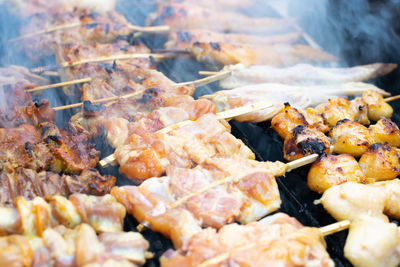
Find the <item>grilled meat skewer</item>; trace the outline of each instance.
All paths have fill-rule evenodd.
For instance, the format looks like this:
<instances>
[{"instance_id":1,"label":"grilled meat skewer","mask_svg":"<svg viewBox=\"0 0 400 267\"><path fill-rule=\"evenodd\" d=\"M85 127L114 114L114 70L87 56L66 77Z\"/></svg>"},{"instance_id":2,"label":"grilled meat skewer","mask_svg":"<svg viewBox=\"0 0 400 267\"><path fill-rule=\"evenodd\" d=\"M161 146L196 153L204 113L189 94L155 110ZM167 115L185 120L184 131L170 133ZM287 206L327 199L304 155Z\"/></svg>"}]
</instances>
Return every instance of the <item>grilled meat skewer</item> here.
<instances>
[{"instance_id":1,"label":"grilled meat skewer","mask_svg":"<svg viewBox=\"0 0 400 267\"><path fill-rule=\"evenodd\" d=\"M227 89L232 89L253 84L268 83L280 83L294 85L336 84L352 82L360 82L388 74L396 68L396 64L375 63L366 65L356 66L348 68L326 68L305 64L300 64L285 68L278 68L271 66L251 66L247 68L243 65L226 66L222 71L232 71L232 74L219 82L220 87Z\"/></svg>"},{"instance_id":2,"label":"grilled meat skewer","mask_svg":"<svg viewBox=\"0 0 400 267\"><path fill-rule=\"evenodd\" d=\"M23 197L29 199L33 199L36 197L41 197L57 195L68 196L75 193L80 193L100 196L109 193L116 182L116 178L108 175L100 175L96 169L84 169L81 173L74 175L59 174L57 173L46 171L37 172L31 169L26 169L21 167L14 169L8 164L6 164L6 169L0 172L0 205L10 206L18 197Z\"/></svg>"},{"instance_id":3,"label":"grilled meat skewer","mask_svg":"<svg viewBox=\"0 0 400 267\"><path fill-rule=\"evenodd\" d=\"M323 195L321 202L325 209L337 220L350 219L351 223L349 232L344 249L345 257L355 266L397 266L400 262L400 257L398 253L400 245L400 229L394 224L389 222L387 215L395 218L399 218L399 206L400 180L396 179L390 181L382 182L366 185L352 182L348 182L328 189Z\"/></svg>"},{"instance_id":4,"label":"grilled meat skewer","mask_svg":"<svg viewBox=\"0 0 400 267\"><path fill-rule=\"evenodd\" d=\"M227 258L222 260L218 263L214 262L213 266L223 266L227 263L245 266L285 265L304 266L311 264L315 264L319 266L333 266L334 264L325 250L325 243L320 233L319 229L306 227L300 224L297 220L282 213L278 213L267 217L257 222L253 222L246 225L230 224L223 227L217 232L213 229L208 228L199 233L194 235L188 242L187 246L175 251L169 250L161 257L160 262L162 267L177 266L207 266L205 263L221 255L228 254Z\"/></svg>"},{"instance_id":5,"label":"grilled meat skewer","mask_svg":"<svg viewBox=\"0 0 400 267\"><path fill-rule=\"evenodd\" d=\"M69 229L62 226L58 226L53 229L46 229L43 233L42 237L34 236L29 236L13 235L0 238L0 262L6 266L65 266L69 267L100 266L119 266L136 267L145 263L146 257L146 252L149 247L149 243L138 233L130 232L103 233L98 236L92 227L86 224L82 224L74 229Z\"/></svg>"},{"instance_id":6,"label":"grilled meat skewer","mask_svg":"<svg viewBox=\"0 0 400 267\"><path fill-rule=\"evenodd\" d=\"M17 198L14 202L14 205L10 207L0 206L0 213L2 219L0 223L0 233L3 235L15 234L43 236L44 230L61 225L72 229L82 223L88 223L97 233L110 232L120 232L123 228L123 220L125 216L125 208L115 200L114 196L106 195L97 197L81 194L73 194L68 199L59 195L46 196L45 198L37 197L30 201L22 197Z\"/></svg>"},{"instance_id":7,"label":"grilled meat skewer","mask_svg":"<svg viewBox=\"0 0 400 267\"><path fill-rule=\"evenodd\" d=\"M279 193L274 176L282 176L286 169L286 165L280 162L259 162L252 160L240 158L214 158L193 169L180 168L171 166L167 169L165 177L148 179L139 186L126 186L112 189L112 195L127 208L128 212L141 222L148 222L150 228L172 239L175 247L180 248L192 235L201 231L201 226L211 226L215 228L219 228L226 224L236 220L245 223L256 220L279 208L280 204ZM175 200L227 176L244 177L246 178L236 183L223 184L213 188L204 193L187 200L183 205L170 209L169 207Z\"/></svg>"},{"instance_id":8,"label":"grilled meat skewer","mask_svg":"<svg viewBox=\"0 0 400 267\"><path fill-rule=\"evenodd\" d=\"M228 156L233 155L244 158L251 159L255 157L251 150L245 146L243 142L230 134L230 127L225 121L218 121L215 115L207 114L190 124L179 128L168 133L160 133L129 136L129 144L118 147L115 153L116 158L120 166L120 172L129 178L139 182L151 177L158 177L162 175L168 166L173 166L185 168L191 168L202 163L206 160L215 156L220 155Z\"/></svg>"}]
</instances>

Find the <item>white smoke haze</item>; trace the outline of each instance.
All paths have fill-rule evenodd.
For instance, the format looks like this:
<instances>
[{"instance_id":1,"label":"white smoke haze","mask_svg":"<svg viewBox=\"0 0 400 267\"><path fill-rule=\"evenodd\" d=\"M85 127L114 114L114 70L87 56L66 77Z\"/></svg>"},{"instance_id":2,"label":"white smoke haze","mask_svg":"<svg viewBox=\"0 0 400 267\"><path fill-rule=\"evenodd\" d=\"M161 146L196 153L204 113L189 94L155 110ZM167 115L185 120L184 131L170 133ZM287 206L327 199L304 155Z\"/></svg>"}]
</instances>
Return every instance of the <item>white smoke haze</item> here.
<instances>
[{"instance_id":1,"label":"white smoke haze","mask_svg":"<svg viewBox=\"0 0 400 267\"><path fill-rule=\"evenodd\" d=\"M308 0L304 1L288 0L288 15L296 18L301 26L307 32L326 50L344 59L343 64L358 64L369 63L375 61L389 60L399 55L399 50L400 37L397 31L399 27L398 22L398 18L400 7L400 1L392 0L379 1L357 0L346 1L344 0Z\"/></svg>"}]
</instances>

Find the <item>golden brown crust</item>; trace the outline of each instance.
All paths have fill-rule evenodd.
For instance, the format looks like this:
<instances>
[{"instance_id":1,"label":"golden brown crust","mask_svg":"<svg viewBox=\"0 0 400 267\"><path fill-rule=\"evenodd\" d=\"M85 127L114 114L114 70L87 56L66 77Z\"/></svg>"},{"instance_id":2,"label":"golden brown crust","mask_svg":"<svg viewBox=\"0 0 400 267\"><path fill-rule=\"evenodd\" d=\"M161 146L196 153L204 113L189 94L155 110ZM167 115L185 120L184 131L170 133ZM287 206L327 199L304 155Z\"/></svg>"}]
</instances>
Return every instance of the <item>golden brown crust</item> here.
<instances>
[{"instance_id":1,"label":"golden brown crust","mask_svg":"<svg viewBox=\"0 0 400 267\"><path fill-rule=\"evenodd\" d=\"M314 163L311 167L308 174L307 181L308 185L310 189L317 192L321 194L326 190L331 187L345 182L352 181L362 183L367 183L367 178L361 169L354 157L350 155L344 154L340 155L322 155L319 160Z\"/></svg>"}]
</instances>

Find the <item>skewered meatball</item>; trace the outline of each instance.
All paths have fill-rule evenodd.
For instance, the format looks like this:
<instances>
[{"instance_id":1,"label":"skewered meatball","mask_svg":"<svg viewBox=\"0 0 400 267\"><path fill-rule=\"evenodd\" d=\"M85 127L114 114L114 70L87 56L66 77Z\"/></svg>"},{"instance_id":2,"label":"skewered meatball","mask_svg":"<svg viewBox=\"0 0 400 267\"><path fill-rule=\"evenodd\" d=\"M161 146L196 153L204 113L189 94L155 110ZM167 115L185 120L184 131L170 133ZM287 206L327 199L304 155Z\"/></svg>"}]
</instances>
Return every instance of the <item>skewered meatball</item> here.
<instances>
[{"instance_id":1,"label":"skewered meatball","mask_svg":"<svg viewBox=\"0 0 400 267\"><path fill-rule=\"evenodd\" d=\"M302 113L304 116L310 128L315 128L325 133L329 131L329 127L328 126L324 124L324 120L322 116L318 114L316 110L312 108L307 108L306 110L302 111Z\"/></svg>"},{"instance_id":2,"label":"skewered meatball","mask_svg":"<svg viewBox=\"0 0 400 267\"><path fill-rule=\"evenodd\" d=\"M284 144L284 158L289 161L292 161L315 153L319 154L326 153L330 153L331 139L325 135L320 131L314 128L310 128L300 125L293 129L292 134L285 139Z\"/></svg>"},{"instance_id":3,"label":"skewered meatball","mask_svg":"<svg viewBox=\"0 0 400 267\"><path fill-rule=\"evenodd\" d=\"M373 121L377 121L382 118L391 118L391 117L393 113L393 109L389 104L385 102L382 95L372 90L368 90L362 95L362 99L368 104L368 115L369 119Z\"/></svg>"},{"instance_id":4,"label":"skewered meatball","mask_svg":"<svg viewBox=\"0 0 400 267\"><path fill-rule=\"evenodd\" d=\"M350 101L353 109L353 111L356 115L355 121L356 121L364 125L369 125L370 123L370 121L368 117L368 106L367 104L362 98L358 97Z\"/></svg>"},{"instance_id":5,"label":"skewered meatball","mask_svg":"<svg viewBox=\"0 0 400 267\"><path fill-rule=\"evenodd\" d=\"M352 182L348 182L340 185L334 186L325 191L321 199L321 203L326 210L337 220L349 220L351 221L355 219L359 216L366 213L377 218L388 221L388 218L383 213L387 198L387 193L379 188L373 186Z\"/></svg>"},{"instance_id":6,"label":"skewered meatball","mask_svg":"<svg viewBox=\"0 0 400 267\"><path fill-rule=\"evenodd\" d=\"M371 125L369 128L371 134L376 142L383 143L387 142L390 146L400 147L400 131L398 127L394 122L389 119L385 118L381 118L375 125Z\"/></svg>"},{"instance_id":7,"label":"skewered meatball","mask_svg":"<svg viewBox=\"0 0 400 267\"><path fill-rule=\"evenodd\" d=\"M359 161L360 166L366 176L373 178L377 180L388 180L396 178L400 173L400 164L399 155L395 149L386 144L374 143L376 144L371 145L369 149L363 154Z\"/></svg>"},{"instance_id":8,"label":"skewered meatball","mask_svg":"<svg viewBox=\"0 0 400 267\"><path fill-rule=\"evenodd\" d=\"M352 222L349 231L344 250L345 257L356 267L378 267L382 266L389 267L396 267L400 262L400 231L396 224L387 222L377 218L364 214Z\"/></svg>"},{"instance_id":9,"label":"skewered meatball","mask_svg":"<svg viewBox=\"0 0 400 267\"><path fill-rule=\"evenodd\" d=\"M337 122L337 123L331 130L330 135L332 139L334 148L334 152L339 154L344 153L350 154L356 157L360 157L369 147L374 141L367 128L359 123L345 119Z\"/></svg>"},{"instance_id":10,"label":"skewered meatball","mask_svg":"<svg viewBox=\"0 0 400 267\"><path fill-rule=\"evenodd\" d=\"M330 128L331 127L335 125L339 120L347 119L351 120L355 120L356 118L356 114L355 114L351 105L351 102L345 98L337 98L332 100L330 99L328 103L324 103L319 105L315 108L316 112L322 116L324 118L325 124L328 124Z\"/></svg>"},{"instance_id":11,"label":"skewered meatball","mask_svg":"<svg viewBox=\"0 0 400 267\"><path fill-rule=\"evenodd\" d=\"M394 180L378 182L370 184L370 186L377 187L381 191L385 191L387 195L386 194L387 197L384 209L384 213L389 216L396 219L400 219L400 180L398 179L394 179Z\"/></svg>"},{"instance_id":12,"label":"skewered meatball","mask_svg":"<svg viewBox=\"0 0 400 267\"><path fill-rule=\"evenodd\" d=\"M299 125L308 126L308 124L305 118L302 113L300 113L297 109L290 106L290 104L286 103L284 108L283 111L274 116L271 122L271 127L280 135L282 139L286 139L292 132L295 127Z\"/></svg>"},{"instance_id":13,"label":"skewered meatball","mask_svg":"<svg viewBox=\"0 0 400 267\"><path fill-rule=\"evenodd\" d=\"M362 171L354 157L346 154L340 155L322 155L319 160L313 163L308 174L307 181L308 185L310 189L317 192L321 194L326 190L332 186L337 185L350 181L361 183L366 183L368 180L364 173Z\"/></svg>"}]
</instances>

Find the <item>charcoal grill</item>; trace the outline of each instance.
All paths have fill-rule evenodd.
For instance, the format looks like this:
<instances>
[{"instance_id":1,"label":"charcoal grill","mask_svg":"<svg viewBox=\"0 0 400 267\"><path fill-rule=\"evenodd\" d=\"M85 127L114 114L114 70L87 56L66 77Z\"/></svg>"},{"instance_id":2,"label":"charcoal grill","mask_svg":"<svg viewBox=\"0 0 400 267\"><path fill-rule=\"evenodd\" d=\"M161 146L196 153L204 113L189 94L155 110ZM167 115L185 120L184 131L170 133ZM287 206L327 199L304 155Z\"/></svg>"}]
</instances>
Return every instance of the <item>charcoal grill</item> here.
<instances>
[{"instance_id":1,"label":"charcoal grill","mask_svg":"<svg viewBox=\"0 0 400 267\"><path fill-rule=\"evenodd\" d=\"M282 205L279 211L284 212L296 218L306 226L320 227L336 221L319 205L314 205L313 201L321 196L308 189L306 179L309 167L303 167L291 172L284 177L277 180L282 201ZM232 133L239 138L255 152L258 160L264 161L269 160L273 161L278 160L283 161L283 144L280 138L270 127L268 122L256 124L231 122ZM16 27L21 23L9 14L5 6L0 4L0 68L11 64L28 65L23 56L11 57L10 52L14 55L15 51L10 47L6 40L17 36ZM197 74L199 70L205 70L204 66L192 59L184 58L166 60L159 65L159 70L176 82L190 81L200 78ZM117 6L117 10L122 13L134 24L143 25L147 14L155 10L155 6L147 3L143 0L121 0ZM165 251L173 247L171 241L161 235L150 230L144 230L143 235L151 244L150 251L155 252L155 257L147 262L145 266L159 266L158 259ZM352 266L343 256L343 249L346 238L347 230L334 235L326 237L327 249L337 266ZM399 71L376 81L378 85L394 94L400 93L396 86L400 84ZM62 90L51 90L42 96L48 98L54 106L78 102L78 99L71 99L64 95ZM257 13L254 15L254 9L249 9L248 13L254 16L267 15L274 17L280 16L278 12L261 0L257 4ZM379 58L361 58L357 61L352 56L351 60L352 64L368 63L376 61L395 62L400 62L400 54L390 58L386 54ZM116 176L118 185L133 184L130 180L123 177L118 171L118 167L109 167L105 169L98 169L103 174L110 174ZM160 49L166 39L159 36L147 36L140 39L152 49ZM102 154L102 158L112 153L113 149L105 144L103 135L94 141ZM196 89L195 97L220 90L216 83ZM136 231L137 221L129 215L125 218L124 231ZM61 125L67 121L74 111L65 111L57 114L57 124ZM400 113L397 106L394 102L395 113L392 120L400 125ZM355 54L359 54L360 49L356 51L357 43L350 43L349 46L353 47ZM137 6L141 6L139 12L129 13L138 9ZM308 42L305 38L303 42Z\"/></svg>"}]
</instances>

